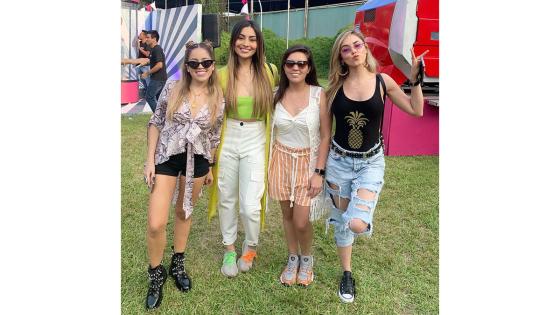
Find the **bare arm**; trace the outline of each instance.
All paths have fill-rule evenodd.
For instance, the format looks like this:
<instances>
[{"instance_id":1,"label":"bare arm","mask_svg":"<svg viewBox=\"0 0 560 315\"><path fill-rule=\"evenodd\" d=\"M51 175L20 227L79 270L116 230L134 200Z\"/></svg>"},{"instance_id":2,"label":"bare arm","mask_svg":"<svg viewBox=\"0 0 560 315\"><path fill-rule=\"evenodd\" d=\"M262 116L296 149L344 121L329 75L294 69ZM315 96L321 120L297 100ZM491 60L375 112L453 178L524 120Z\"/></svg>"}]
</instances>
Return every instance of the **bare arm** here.
<instances>
[{"instance_id":1,"label":"bare arm","mask_svg":"<svg viewBox=\"0 0 560 315\"><path fill-rule=\"evenodd\" d=\"M150 71L149 69L148 74L150 74L150 75L160 70L163 66L163 62L157 62L154 67L150 68Z\"/></svg>"},{"instance_id":2,"label":"bare arm","mask_svg":"<svg viewBox=\"0 0 560 315\"><path fill-rule=\"evenodd\" d=\"M125 59L121 59L121 64L139 64L144 65L149 63L149 58L139 58L133 59L123 58Z\"/></svg>"},{"instance_id":3,"label":"bare arm","mask_svg":"<svg viewBox=\"0 0 560 315\"><path fill-rule=\"evenodd\" d=\"M156 145L159 138L160 131L155 125L151 124L150 124L147 131L147 151L146 162L148 163L155 164L155 157Z\"/></svg>"},{"instance_id":4,"label":"bare arm","mask_svg":"<svg viewBox=\"0 0 560 315\"><path fill-rule=\"evenodd\" d=\"M418 117L423 116L424 100L422 91L420 85L412 86L411 91L411 96L409 97L404 93L392 78L385 74L382 74L387 86L387 94L395 105L396 105L402 110L411 115ZM421 58L430 50L425 51L417 57L416 57L413 49L411 48L412 63L411 72L411 82L415 81L420 69Z\"/></svg>"},{"instance_id":5,"label":"bare arm","mask_svg":"<svg viewBox=\"0 0 560 315\"><path fill-rule=\"evenodd\" d=\"M139 50L142 55L141 57L148 57L150 56L150 52L146 50L141 47L139 47Z\"/></svg>"},{"instance_id":6,"label":"bare arm","mask_svg":"<svg viewBox=\"0 0 560 315\"><path fill-rule=\"evenodd\" d=\"M408 114L413 116L420 117L423 115L423 96L422 91L420 85L411 88L411 97L406 95L392 78L382 72L382 76L386 84L387 90L387 94L393 103L402 110Z\"/></svg>"}]
</instances>

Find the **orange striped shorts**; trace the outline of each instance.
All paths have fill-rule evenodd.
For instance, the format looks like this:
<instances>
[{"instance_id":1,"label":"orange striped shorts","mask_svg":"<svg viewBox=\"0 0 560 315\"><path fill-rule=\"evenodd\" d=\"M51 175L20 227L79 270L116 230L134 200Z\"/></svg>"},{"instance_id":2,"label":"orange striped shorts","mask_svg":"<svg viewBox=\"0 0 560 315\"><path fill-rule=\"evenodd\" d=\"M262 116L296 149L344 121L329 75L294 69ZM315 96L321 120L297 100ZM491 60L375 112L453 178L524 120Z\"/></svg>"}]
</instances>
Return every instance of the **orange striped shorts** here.
<instances>
[{"instance_id":1,"label":"orange striped shorts","mask_svg":"<svg viewBox=\"0 0 560 315\"><path fill-rule=\"evenodd\" d=\"M308 191L309 177L310 148L292 148L284 145L278 142L274 143L268 178L268 192L270 197L276 200L283 201L289 200L301 206L310 206L311 202L311 198L307 195Z\"/></svg>"}]
</instances>

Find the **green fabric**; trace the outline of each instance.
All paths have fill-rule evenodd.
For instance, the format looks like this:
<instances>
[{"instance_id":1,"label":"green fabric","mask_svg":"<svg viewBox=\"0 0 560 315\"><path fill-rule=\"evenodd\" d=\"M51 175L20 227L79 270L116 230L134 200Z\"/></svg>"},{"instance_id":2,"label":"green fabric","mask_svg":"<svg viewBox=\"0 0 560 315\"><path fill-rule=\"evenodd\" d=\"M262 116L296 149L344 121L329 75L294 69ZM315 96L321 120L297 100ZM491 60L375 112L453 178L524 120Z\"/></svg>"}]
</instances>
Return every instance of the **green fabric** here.
<instances>
[{"instance_id":1,"label":"green fabric","mask_svg":"<svg viewBox=\"0 0 560 315\"><path fill-rule=\"evenodd\" d=\"M245 120L253 119L252 115L253 109L254 100L252 97L248 96L238 96L237 99L237 115L235 115L231 112L230 111L227 115L228 118L239 119L247 119ZM263 119L258 119L261 120Z\"/></svg>"},{"instance_id":2,"label":"green fabric","mask_svg":"<svg viewBox=\"0 0 560 315\"><path fill-rule=\"evenodd\" d=\"M210 193L208 203L208 218L209 222L217 214L218 194L218 184L219 158L226 128L227 123L227 119L224 119L221 130L221 139L215 154L216 158L214 167L212 167L212 172L214 180L209 189ZM271 131L271 124L272 120L271 113L267 113L264 119L266 140L265 147L265 165L263 165L265 174L265 190L261 199L261 213L260 217L261 229L264 230L265 214L267 207L268 181L268 166ZM273 64L270 64L271 67L264 67L271 83L271 89L279 83L277 67ZM228 74L227 65L218 70L218 76L223 93L225 94L227 87Z\"/></svg>"},{"instance_id":3,"label":"green fabric","mask_svg":"<svg viewBox=\"0 0 560 315\"><path fill-rule=\"evenodd\" d=\"M226 252L223 259L223 264L228 265L232 265L236 264L236 252L232 251L228 251L230 252Z\"/></svg>"}]
</instances>

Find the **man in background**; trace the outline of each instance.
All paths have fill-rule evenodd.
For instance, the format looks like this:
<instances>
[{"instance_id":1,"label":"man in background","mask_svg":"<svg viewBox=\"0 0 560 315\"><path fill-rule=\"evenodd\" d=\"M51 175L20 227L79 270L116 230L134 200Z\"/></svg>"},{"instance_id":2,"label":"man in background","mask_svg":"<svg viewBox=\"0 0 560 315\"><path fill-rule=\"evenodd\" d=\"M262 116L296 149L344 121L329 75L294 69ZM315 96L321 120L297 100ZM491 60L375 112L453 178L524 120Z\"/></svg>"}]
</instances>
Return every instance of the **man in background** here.
<instances>
[{"instance_id":1,"label":"man in background","mask_svg":"<svg viewBox=\"0 0 560 315\"><path fill-rule=\"evenodd\" d=\"M162 47L158 44L159 38L159 33L154 30L147 32L147 36L146 41L151 49L150 59L150 67L148 71L142 73L141 78L143 79L150 78L146 92L145 98L152 111L155 112L157 101L167 79L165 56Z\"/></svg>"},{"instance_id":2,"label":"man in background","mask_svg":"<svg viewBox=\"0 0 560 315\"><path fill-rule=\"evenodd\" d=\"M138 37L138 53L137 58L150 58L151 49L146 42L147 36L148 31L142 30ZM139 86L140 92L140 97L143 98L145 97L145 93L147 89L149 81L149 78L144 79L140 78L140 82ZM137 68L139 77L143 73L149 71L149 65L145 65Z\"/></svg>"}]
</instances>

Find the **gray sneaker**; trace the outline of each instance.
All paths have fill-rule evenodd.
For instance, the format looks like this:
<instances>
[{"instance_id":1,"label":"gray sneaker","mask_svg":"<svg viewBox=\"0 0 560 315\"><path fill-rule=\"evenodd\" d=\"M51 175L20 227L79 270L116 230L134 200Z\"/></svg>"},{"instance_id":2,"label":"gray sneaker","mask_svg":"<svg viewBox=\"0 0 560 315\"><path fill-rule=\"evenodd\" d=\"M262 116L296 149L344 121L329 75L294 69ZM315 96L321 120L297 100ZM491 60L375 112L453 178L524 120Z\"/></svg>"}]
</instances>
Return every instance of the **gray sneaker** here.
<instances>
[{"instance_id":1,"label":"gray sneaker","mask_svg":"<svg viewBox=\"0 0 560 315\"><path fill-rule=\"evenodd\" d=\"M299 271L299 272L297 276L297 283L298 285L307 286L313 282L314 275L313 272L313 256L301 256L300 260Z\"/></svg>"},{"instance_id":2,"label":"gray sneaker","mask_svg":"<svg viewBox=\"0 0 560 315\"><path fill-rule=\"evenodd\" d=\"M284 285L288 286L293 285L296 281L296 277L299 264L299 257L296 255L290 254L288 258L287 264L280 276L280 282Z\"/></svg>"},{"instance_id":3,"label":"gray sneaker","mask_svg":"<svg viewBox=\"0 0 560 315\"><path fill-rule=\"evenodd\" d=\"M254 259L256 256L256 250L254 249L249 248L246 241L244 241L243 244L243 248L241 257L237 260L237 265L240 271L245 272L249 271L252 268Z\"/></svg>"},{"instance_id":4,"label":"gray sneaker","mask_svg":"<svg viewBox=\"0 0 560 315\"><path fill-rule=\"evenodd\" d=\"M238 273L238 269L236 263L236 252L234 251L228 251L224 253L223 263L221 269L222 274L228 277L235 277Z\"/></svg>"}]
</instances>

